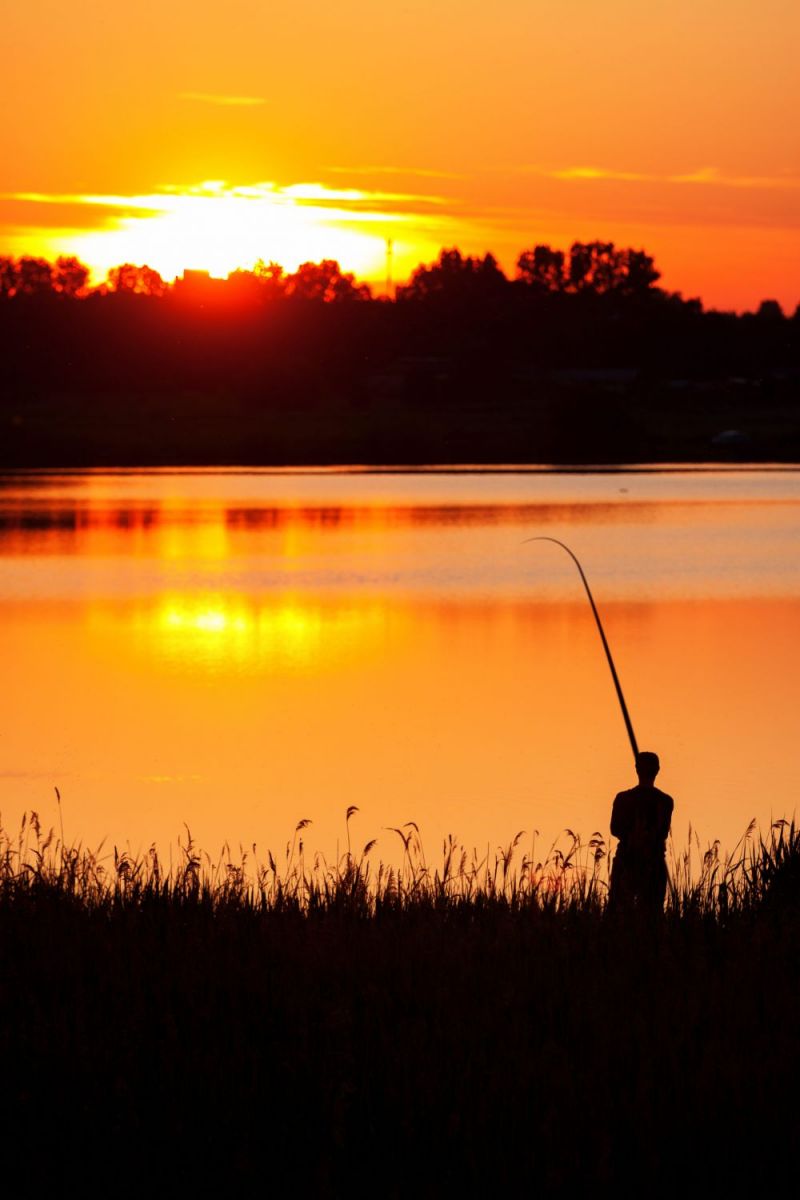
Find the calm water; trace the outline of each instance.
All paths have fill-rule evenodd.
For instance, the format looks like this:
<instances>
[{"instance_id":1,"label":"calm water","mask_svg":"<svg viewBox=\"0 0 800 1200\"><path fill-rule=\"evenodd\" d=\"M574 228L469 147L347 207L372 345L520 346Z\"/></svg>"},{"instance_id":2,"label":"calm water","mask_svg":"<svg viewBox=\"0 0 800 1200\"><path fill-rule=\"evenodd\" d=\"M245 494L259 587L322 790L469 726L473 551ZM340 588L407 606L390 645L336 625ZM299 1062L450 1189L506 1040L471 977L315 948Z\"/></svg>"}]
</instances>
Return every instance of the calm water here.
<instances>
[{"instance_id":1,"label":"calm water","mask_svg":"<svg viewBox=\"0 0 800 1200\"><path fill-rule=\"evenodd\" d=\"M800 473L489 474L95 473L12 476L0 479L0 641L5 683L0 700L0 812L9 827L30 807L55 823L54 785L62 791L67 838L145 845L175 841L186 821L202 845L284 844L299 818L312 818L311 843L331 852L344 837L344 810L356 803L355 841L376 837L385 856L398 841L385 827L418 821L430 853L447 831L479 847L538 829L542 848L564 828L607 832L611 797L631 781L630 748L578 574L563 552L548 544L521 544L538 533L564 539L581 558L595 592L642 747L662 752L662 786L676 796L675 834L684 840L690 821L704 842L717 837L730 847L754 815L763 822L794 811L799 793L800 631Z\"/></svg>"}]
</instances>

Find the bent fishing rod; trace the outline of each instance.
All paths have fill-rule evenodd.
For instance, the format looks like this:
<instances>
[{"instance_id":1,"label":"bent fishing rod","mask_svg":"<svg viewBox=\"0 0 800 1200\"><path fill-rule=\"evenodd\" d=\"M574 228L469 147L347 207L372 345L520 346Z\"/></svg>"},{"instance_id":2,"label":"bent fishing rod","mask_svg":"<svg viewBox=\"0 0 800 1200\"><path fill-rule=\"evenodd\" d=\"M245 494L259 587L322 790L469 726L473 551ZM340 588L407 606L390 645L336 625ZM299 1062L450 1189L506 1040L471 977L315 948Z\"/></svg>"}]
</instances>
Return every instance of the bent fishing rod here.
<instances>
[{"instance_id":1,"label":"bent fishing rod","mask_svg":"<svg viewBox=\"0 0 800 1200\"><path fill-rule=\"evenodd\" d=\"M551 542L560 547L567 553L576 565L587 594L602 643L613 680L635 761L637 760L639 751L631 720L610 649L596 605L587 579L583 569L576 555L566 544L554 538L547 536L536 536L525 540L524 544L535 541L546 541Z\"/></svg>"}]
</instances>

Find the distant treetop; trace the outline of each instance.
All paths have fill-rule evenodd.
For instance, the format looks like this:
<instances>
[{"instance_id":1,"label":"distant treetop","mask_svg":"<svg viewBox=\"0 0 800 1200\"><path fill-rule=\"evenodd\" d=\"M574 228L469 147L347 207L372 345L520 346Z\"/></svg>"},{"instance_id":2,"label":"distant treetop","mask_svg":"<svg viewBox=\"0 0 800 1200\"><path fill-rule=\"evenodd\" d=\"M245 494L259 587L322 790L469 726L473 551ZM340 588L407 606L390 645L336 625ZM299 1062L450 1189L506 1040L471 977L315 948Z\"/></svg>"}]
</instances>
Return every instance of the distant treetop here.
<instances>
[{"instance_id":1,"label":"distant treetop","mask_svg":"<svg viewBox=\"0 0 800 1200\"><path fill-rule=\"evenodd\" d=\"M509 280L492 254L466 255L456 247L443 248L434 263L418 265L406 284L396 286L396 302L433 304L441 311L464 312L486 308L499 314L508 304L563 305L571 296L578 303L603 303L609 312L622 305L629 309L656 300L689 313L703 312L701 301L666 292L657 286L661 276L652 256L645 251L598 240L587 242L574 241L567 252L542 243L522 251L517 259L515 277ZM58 297L74 300L97 295L161 298L174 295L187 303L212 303L234 308L257 308L276 302L337 304L374 300L371 290L332 259L304 263L290 274L277 262L260 260L250 269L234 269L225 280L211 277L207 271L188 270L171 285L151 266L124 263L109 270L106 280L96 287L89 286L90 269L74 256L59 256L54 263L37 256L0 256L0 300ZM755 314L766 324L788 319L776 300L764 299Z\"/></svg>"}]
</instances>

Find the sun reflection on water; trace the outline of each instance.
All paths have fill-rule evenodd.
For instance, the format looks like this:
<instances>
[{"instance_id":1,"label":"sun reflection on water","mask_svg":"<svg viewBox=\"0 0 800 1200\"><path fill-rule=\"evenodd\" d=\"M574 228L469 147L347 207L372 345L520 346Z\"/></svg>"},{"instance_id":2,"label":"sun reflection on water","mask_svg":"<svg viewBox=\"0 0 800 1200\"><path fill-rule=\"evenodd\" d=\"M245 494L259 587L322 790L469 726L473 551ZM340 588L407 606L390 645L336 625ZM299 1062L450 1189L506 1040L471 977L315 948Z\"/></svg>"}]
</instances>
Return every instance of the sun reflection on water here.
<instances>
[{"instance_id":1,"label":"sun reflection on water","mask_svg":"<svg viewBox=\"0 0 800 1200\"><path fill-rule=\"evenodd\" d=\"M195 670L200 667L216 672L234 667L239 672L254 674L277 671L306 672L352 661L379 647L386 633L388 617L385 607L377 600L364 604L338 604L283 596L250 602L231 595L166 594L157 604L137 607L129 618L138 648L148 650L158 659L174 667Z\"/></svg>"}]
</instances>

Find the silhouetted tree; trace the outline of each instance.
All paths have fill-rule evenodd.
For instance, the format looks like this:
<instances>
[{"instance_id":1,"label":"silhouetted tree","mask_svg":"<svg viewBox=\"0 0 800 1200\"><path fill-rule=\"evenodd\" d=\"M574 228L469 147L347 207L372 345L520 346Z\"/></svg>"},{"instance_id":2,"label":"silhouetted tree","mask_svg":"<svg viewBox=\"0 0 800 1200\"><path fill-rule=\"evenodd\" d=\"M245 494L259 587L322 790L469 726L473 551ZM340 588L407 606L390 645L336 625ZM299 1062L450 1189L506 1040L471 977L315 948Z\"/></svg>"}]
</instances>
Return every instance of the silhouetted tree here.
<instances>
[{"instance_id":1,"label":"silhouetted tree","mask_svg":"<svg viewBox=\"0 0 800 1200\"><path fill-rule=\"evenodd\" d=\"M539 244L532 250L523 251L517 261L517 277L538 293L562 292L566 283L564 269L565 257L563 251L553 250L549 246Z\"/></svg>"},{"instance_id":2,"label":"silhouetted tree","mask_svg":"<svg viewBox=\"0 0 800 1200\"><path fill-rule=\"evenodd\" d=\"M288 278L285 274L282 266L272 261L268 263L259 259L251 270L236 269L227 276L227 282L230 292L235 299L246 304L257 304L270 303L286 296Z\"/></svg>"},{"instance_id":3,"label":"silhouetted tree","mask_svg":"<svg viewBox=\"0 0 800 1200\"><path fill-rule=\"evenodd\" d=\"M597 294L602 294L612 289L615 271L615 249L613 243L604 243L596 241L589 243L574 242L570 250L569 269L569 282L571 289L577 292L591 291Z\"/></svg>"},{"instance_id":4,"label":"silhouetted tree","mask_svg":"<svg viewBox=\"0 0 800 1200\"><path fill-rule=\"evenodd\" d=\"M455 300L459 299L480 300L496 294L508 283L493 254L487 253L484 258L465 256L456 248L442 250L438 260L429 266L422 265L414 271L408 285L397 288L397 298L401 300L424 301L436 297Z\"/></svg>"},{"instance_id":5,"label":"silhouetted tree","mask_svg":"<svg viewBox=\"0 0 800 1200\"><path fill-rule=\"evenodd\" d=\"M621 277L616 286L623 294L636 295L641 295L653 289L661 276L659 271L655 268L654 259L642 250L627 249L620 252L618 273Z\"/></svg>"},{"instance_id":6,"label":"silhouetted tree","mask_svg":"<svg viewBox=\"0 0 800 1200\"><path fill-rule=\"evenodd\" d=\"M282 298L286 293L287 277L282 266L274 261L266 263L260 258L254 266L254 275L259 279L266 298L270 300Z\"/></svg>"},{"instance_id":7,"label":"silhouetted tree","mask_svg":"<svg viewBox=\"0 0 800 1200\"><path fill-rule=\"evenodd\" d=\"M324 260L318 264L309 262L301 265L295 273L288 276L286 280L286 294L294 299L328 302L356 301L369 300L371 296L370 289L365 285L357 283L352 273L342 273L340 266L335 260Z\"/></svg>"},{"instance_id":8,"label":"silhouetted tree","mask_svg":"<svg viewBox=\"0 0 800 1200\"><path fill-rule=\"evenodd\" d=\"M74 298L83 293L86 287L89 275L89 268L76 257L72 256L60 256L56 261L53 273L53 286L55 291L65 296Z\"/></svg>"},{"instance_id":9,"label":"silhouetted tree","mask_svg":"<svg viewBox=\"0 0 800 1200\"><path fill-rule=\"evenodd\" d=\"M31 296L51 293L53 289L53 268L46 259L25 256L17 259L15 291L17 295L26 295Z\"/></svg>"},{"instance_id":10,"label":"silhouetted tree","mask_svg":"<svg viewBox=\"0 0 800 1200\"><path fill-rule=\"evenodd\" d=\"M569 288L576 293L588 292L598 295L613 293L632 296L644 294L652 288L661 276L655 267L653 258L644 252L630 249L618 250L613 243L594 242L587 243L575 242L570 249L569 268Z\"/></svg>"},{"instance_id":11,"label":"silhouetted tree","mask_svg":"<svg viewBox=\"0 0 800 1200\"><path fill-rule=\"evenodd\" d=\"M16 290L17 274L16 262L11 256L0 256L0 297L8 298L14 295Z\"/></svg>"},{"instance_id":12,"label":"silhouetted tree","mask_svg":"<svg viewBox=\"0 0 800 1200\"><path fill-rule=\"evenodd\" d=\"M167 285L158 272L146 265L140 266L127 263L110 269L107 276L109 287L113 292L154 296L163 296L167 289Z\"/></svg>"},{"instance_id":13,"label":"silhouetted tree","mask_svg":"<svg viewBox=\"0 0 800 1200\"><path fill-rule=\"evenodd\" d=\"M759 319L772 322L779 321L784 319L784 314L780 303L774 299L765 299L760 304L756 314Z\"/></svg>"}]
</instances>

